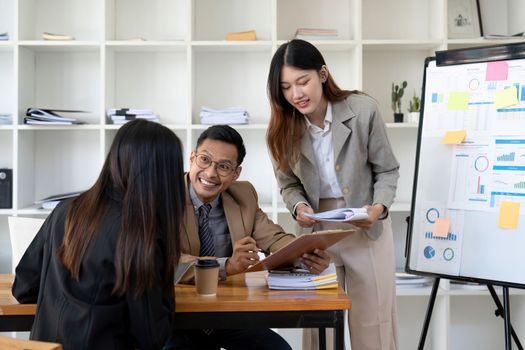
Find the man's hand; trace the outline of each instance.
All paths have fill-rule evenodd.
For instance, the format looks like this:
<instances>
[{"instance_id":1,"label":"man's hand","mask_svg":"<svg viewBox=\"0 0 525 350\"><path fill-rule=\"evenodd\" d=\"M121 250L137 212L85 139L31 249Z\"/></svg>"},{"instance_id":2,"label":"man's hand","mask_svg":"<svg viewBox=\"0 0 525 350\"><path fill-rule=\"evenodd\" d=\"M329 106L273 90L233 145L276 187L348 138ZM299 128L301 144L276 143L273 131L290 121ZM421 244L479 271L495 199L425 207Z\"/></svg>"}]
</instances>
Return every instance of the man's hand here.
<instances>
[{"instance_id":1,"label":"man's hand","mask_svg":"<svg viewBox=\"0 0 525 350\"><path fill-rule=\"evenodd\" d=\"M372 206L368 205L364 205L366 206L362 207L367 209L368 217L368 219L364 220L348 221L346 222L363 229L370 229L377 220L383 213L386 209L382 204L379 203Z\"/></svg>"},{"instance_id":2,"label":"man's hand","mask_svg":"<svg viewBox=\"0 0 525 350\"><path fill-rule=\"evenodd\" d=\"M296 213L296 220L299 225L300 226L304 228L310 227L314 225L317 221L307 217L303 214L308 213L313 214L314 213L313 209L305 204L301 203L297 205L295 215Z\"/></svg>"},{"instance_id":3,"label":"man's hand","mask_svg":"<svg viewBox=\"0 0 525 350\"><path fill-rule=\"evenodd\" d=\"M256 263L259 259L257 252L258 250L256 242L252 237L248 236L241 239L235 242L233 246L233 255L227 259L225 267L226 273L227 275L231 275L243 272L250 266Z\"/></svg>"},{"instance_id":4,"label":"man's hand","mask_svg":"<svg viewBox=\"0 0 525 350\"><path fill-rule=\"evenodd\" d=\"M323 250L315 249L313 253L309 253L303 254L300 258L301 263L305 265L309 269L311 273L318 274L325 270L328 266L330 262L330 258L328 254Z\"/></svg>"}]
</instances>

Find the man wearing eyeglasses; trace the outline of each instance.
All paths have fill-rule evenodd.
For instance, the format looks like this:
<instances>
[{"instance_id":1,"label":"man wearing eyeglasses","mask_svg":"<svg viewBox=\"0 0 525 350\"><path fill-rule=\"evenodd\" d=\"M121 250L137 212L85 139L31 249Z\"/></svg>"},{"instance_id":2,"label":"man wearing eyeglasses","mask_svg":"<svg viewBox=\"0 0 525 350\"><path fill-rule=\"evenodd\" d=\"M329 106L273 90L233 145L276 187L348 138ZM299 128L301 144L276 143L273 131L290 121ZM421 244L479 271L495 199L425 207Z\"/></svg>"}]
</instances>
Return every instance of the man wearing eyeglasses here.
<instances>
[{"instance_id":1,"label":"man wearing eyeglasses","mask_svg":"<svg viewBox=\"0 0 525 350\"><path fill-rule=\"evenodd\" d=\"M257 252L261 250L274 252L296 238L293 234L285 233L282 227L272 222L258 205L258 197L254 187L248 181L236 181L239 177L242 169L241 165L246 153L241 135L234 129L226 125L215 125L205 130L197 140L196 148L190 155L190 170L185 176L187 187L185 218L181 233L182 261L194 261L198 256L209 255L217 257L220 264L220 278L224 279L229 275L240 273L259 260ZM177 332L179 338L185 338L186 344L177 344L180 348L217 349L221 347L227 349L291 349L285 340L271 330L245 329L247 330L205 330ZM329 266L330 258L324 251L317 250L301 257L301 262L314 273L319 273ZM210 244L204 233L209 234L212 238ZM207 221L203 231L203 215ZM183 281L188 281L189 274Z\"/></svg>"}]
</instances>

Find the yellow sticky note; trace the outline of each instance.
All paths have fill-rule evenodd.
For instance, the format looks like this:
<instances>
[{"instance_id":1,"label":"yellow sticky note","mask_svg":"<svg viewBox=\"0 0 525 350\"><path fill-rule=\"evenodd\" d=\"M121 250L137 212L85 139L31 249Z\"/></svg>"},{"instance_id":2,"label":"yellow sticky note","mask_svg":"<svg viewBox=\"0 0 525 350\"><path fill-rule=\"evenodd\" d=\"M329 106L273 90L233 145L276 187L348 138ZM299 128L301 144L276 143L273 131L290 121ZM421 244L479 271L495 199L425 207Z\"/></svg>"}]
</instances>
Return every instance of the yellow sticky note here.
<instances>
[{"instance_id":1,"label":"yellow sticky note","mask_svg":"<svg viewBox=\"0 0 525 350\"><path fill-rule=\"evenodd\" d=\"M439 143L444 144L460 144L465 139L466 135L466 130L459 130L455 131L447 131L444 136Z\"/></svg>"},{"instance_id":2,"label":"yellow sticky note","mask_svg":"<svg viewBox=\"0 0 525 350\"><path fill-rule=\"evenodd\" d=\"M495 99L494 103L496 109L508 107L514 105L518 103L517 92L516 86L512 86L503 90L497 91L495 94Z\"/></svg>"},{"instance_id":3,"label":"yellow sticky note","mask_svg":"<svg viewBox=\"0 0 525 350\"><path fill-rule=\"evenodd\" d=\"M516 229L517 227L520 208L520 202L500 201L500 206L498 224L499 228Z\"/></svg>"},{"instance_id":4,"label":"yellow sticky note","mask_svg":"<svg viewBox=\"0 0 525 350\"><path fill-rule=\"evenodd\" d=\"M467 110L468 108L469 92L450 92L449 97L448 95L447 108L450 110Z\"/></svg>"},{"instance_id":5,"label":"yellow sticky note","mask_svg":"<svg viewBox=\"0 0 525 350\"><path fill-rule=\"evenodd\" d=\"M450 220L447 218L437 218L432 228L432 231L433 237L447 237L450 230Z\"/></svg>"}]
</instances>

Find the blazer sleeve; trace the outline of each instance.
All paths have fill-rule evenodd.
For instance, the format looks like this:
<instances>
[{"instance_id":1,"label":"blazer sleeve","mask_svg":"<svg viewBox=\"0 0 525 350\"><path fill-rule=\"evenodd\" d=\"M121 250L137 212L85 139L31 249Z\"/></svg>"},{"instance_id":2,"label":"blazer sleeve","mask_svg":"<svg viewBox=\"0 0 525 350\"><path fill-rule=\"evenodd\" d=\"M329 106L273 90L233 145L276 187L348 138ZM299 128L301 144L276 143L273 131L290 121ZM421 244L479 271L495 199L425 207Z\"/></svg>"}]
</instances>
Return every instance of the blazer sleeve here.
<instances>
[{"instance_id":1,"label":"blazer sleeve","mask_svg":"<svg viewBox=\"0 0 525 350\"><path fill-rule=\"evenodd\" d=\"M388 208L393 203L396 191L399 174L399 164L396 159L388 139L385 125L376 107L373 109L370 120L368 146L369 151L368 156L368 160L371 165L373 174L373 185L374 189L373 196L373 203L380 203L384 205Z\"/></svg>"},{"instance_id":2,"label":"blazer sleeve","mask_svg":"<svg viewBox=\"0 0 525 350\"><path fill-rule=\"evenodd\" d=\"M51 233L52 227L52 221L54 220L56 209L46 220L25 252L15 270L15 279L12 288L12 293L19 303L36 303L38 296L42 271L44 265L44 252L48 242L48 238Z\"/></svg>"},{"instance_id":3,"label":"blazer sleeve","mask_svg":"<svg viewBox=\"0 0 525 350\"><path fill-rule=\"evenodd\" d=\"M290 167L284 171L277 168L276 162L272 158L272 163L274 171L278 186L279 186L281 195L286 206L290 213L294 214L293 210L295 205L300 202L304 202L311 206L309 202L306 197L306 192L302 183L300 180L293 172Z\"/></svg>"},{"instance_id":4,"label":"blazer sleeve","mask_svg":"<svg viewBox=\"0 0 525 350\"><path fill-rule=\"evenodd\" d=\"M279 249L296 238L294 234L284 232L284 230L280 225L276 224L262 211L258 205L258 198L257 193L254 187L250 186L253 195L255 206L256 206L252 236L256 241L258 247L273 252Z\"/></svg>"},{"instance_id":5,"label":"blazer sleeve","mask_svg":"<svg viewBox=\"0 0 525 350\"><path fill-rule=\"evenodd\" d=\"M130 288L126 295L129 313L130 331L133 335L137 343L138 348L143 349L160 349L169 339L172 332L173 314L175 310L175 298L174 294L168 295L162 291L162 286L161 282L163 273L162 269L157 267L162 267L164 263L162 243L157 242L156 253L156 260L157 272L153 287L142 295L138 296L135 293L134 288Z\"/></svg>"}]
</instances>

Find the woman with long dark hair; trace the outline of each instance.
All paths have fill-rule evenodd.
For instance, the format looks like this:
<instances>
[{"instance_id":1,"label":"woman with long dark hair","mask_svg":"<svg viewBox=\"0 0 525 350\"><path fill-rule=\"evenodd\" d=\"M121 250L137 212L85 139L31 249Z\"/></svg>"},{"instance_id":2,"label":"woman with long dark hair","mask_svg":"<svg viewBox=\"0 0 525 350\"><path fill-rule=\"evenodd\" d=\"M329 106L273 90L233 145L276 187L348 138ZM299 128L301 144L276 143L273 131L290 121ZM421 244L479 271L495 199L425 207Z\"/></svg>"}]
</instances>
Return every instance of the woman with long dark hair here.
<instances>
[{"instance_id":1,"label":"woman with long dark hair","mask_svg":"<svg viewBox=\"0 0 525 350\"><path fill-rule=\"evenodd\" d=\"M394 199L397 184L399 165L394 156L387 137L386 131L375 101L364 93L339 89L332 77L322 55L314 45L302 40L293 40L280 46L272 58L268 79L268 93L271 106L271 117L267 133L267 142L273 162L276 177L285 203L300 227L318 230L337 228L357 228L356 233L327 249L337 268L339 283L345 288L352 301L352 309L349 314L349 321L352 349L397 349L393 235L388 210ZM333 209L343 207L366 207L369 219L342 223L317 222L304 214Z\"/></svg>"},{"instance_id":2,"label":"woman with long dark hair","mask_svg":"<svg viewBox=\"0 0 525 350\"><path fill-rule=\"evenodd\" d=\"M20 303L37 303L37 310L30 339L58 342L66 349L160 349L170 340L174 308L174 272L180 256L179 230L184 208L184 191L182 149L181 142L171 130L159 124L142 120L127 122L118 130L96 183L91 188L74 199L61 202L49 216L17 266L13 294Z\"/></svg>"}]
</instances>

